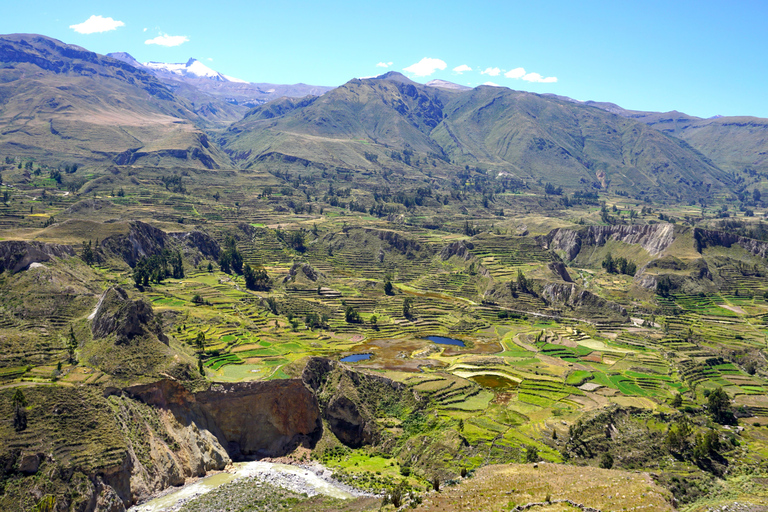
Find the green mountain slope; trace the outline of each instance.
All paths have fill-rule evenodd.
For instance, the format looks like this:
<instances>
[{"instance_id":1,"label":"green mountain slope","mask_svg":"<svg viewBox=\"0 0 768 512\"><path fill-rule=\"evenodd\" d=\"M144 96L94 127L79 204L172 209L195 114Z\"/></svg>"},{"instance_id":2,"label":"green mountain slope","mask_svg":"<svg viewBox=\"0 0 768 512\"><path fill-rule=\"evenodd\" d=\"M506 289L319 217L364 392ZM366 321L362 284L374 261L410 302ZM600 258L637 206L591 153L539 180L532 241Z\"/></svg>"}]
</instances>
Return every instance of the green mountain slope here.
<instances>
[{"instance_id":1,"label":"green mountain slope","mask_svg":"<svg viewBox=\"0 0 768 512\"><path fill-rule=\"evenodd\" d=\"M353 80L319 98L287 99L255 108L225 133L220 142L228 152L247 166L275 157L319 165L359 169L381 169L406 165L411 156L441 160L441 164L456 171L466 166L479 167L513 175L527 182L549 182L571 189L589 187L618 189L641 195L645 194L682 198L723 190L730 177L685 143L664 135L642 123L611 114L600 109L539 95L486 86L464 91L418 85L395 72L372 79ZM408 160L401 159L400 151L409 156Z\"/></svg>"},{"instance_id":2,"label":"green mountain slope","mask_svg":"<svg viewBox=\"0 0 768 512\"><path fill-rule=\"evenodd\" d=\"M718 166L726 170L735 171L751 170L763 173L768 172L768 119L746 116L733 116L704 119L674 111L661 113L627 110L611 103L589 102L587 103L622 116L640 121L662 132L682 139L713 161Z\"/></svg>"},{"instance_id":3,"label":"green mountain slope","mask_svg":"<svg viewBox=\"0 0 768 512\"><path fill-rule=\"evenodd\" d=\"M208 142L208 138L196 125L200 118L188 106L154 77L122 62L43 36L18 34L0 36L0 148L3 154L30 158L56 165L63 161L112 161L119 164L180 165L195 167L217 168L228 163L228 157Z\"/></svg>"}]
</instances>

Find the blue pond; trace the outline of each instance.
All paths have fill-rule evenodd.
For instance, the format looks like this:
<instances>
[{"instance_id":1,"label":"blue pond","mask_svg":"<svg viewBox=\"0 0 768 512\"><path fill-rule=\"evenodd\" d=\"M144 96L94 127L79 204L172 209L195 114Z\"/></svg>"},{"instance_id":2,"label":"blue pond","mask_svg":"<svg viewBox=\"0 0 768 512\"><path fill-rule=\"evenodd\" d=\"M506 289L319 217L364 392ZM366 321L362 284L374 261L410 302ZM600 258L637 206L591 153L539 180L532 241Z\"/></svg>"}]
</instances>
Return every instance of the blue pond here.
<instances>
[{"instance_id":1,"label":"blue pond","mask_svg":"<svg viewBox=\"0 0 768 512\"><path fill-rule=\"evenodd\" d=\"M427 339L433 342L438 344L453 345L463 347L465 347L465 343L463 341L451 338L444 337L440 336L428 336Z\"/></svg>"},{"instance_id":2,"label":"blue pond","mask_svg":"<svg viewBox=\"0 0 768 512\"><path fill-rule=\"evenodd\" d=\"M364 353L362 354L355 354L345 357L340 360L342 362L357 362L363 360L367 360L371 358L372 354L370 353Z\"/></svg>"}]
</instances>

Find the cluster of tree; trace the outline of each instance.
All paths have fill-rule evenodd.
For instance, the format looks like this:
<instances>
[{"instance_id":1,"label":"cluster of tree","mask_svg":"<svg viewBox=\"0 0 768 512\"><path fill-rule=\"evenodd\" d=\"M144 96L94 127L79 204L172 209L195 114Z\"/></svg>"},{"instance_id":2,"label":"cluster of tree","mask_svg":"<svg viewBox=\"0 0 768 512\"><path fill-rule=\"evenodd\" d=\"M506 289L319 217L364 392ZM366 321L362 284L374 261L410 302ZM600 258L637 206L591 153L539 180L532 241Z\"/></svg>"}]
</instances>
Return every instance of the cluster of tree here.
<instances>
[{"instance_id":1,"label":"cluster of tree","mask_svg":"<svg viewBox=\"0 0 768 512\"><path fill-rule=\"evenodd\" d=\"M361 323L362 321L358 311L352 306L348 305L345 310L345 321L348 323Z\"/></svg>"},{"instance_id":2,"label":"cluster of tree","mask_svg":"<svg viewBox=\"0 0 768 512\"><path fill-rule=\"evenodd\" d=\"M237 248L235 239L231 236L227 236L225 240L225 248L221 252L219 258L219 264L222 272L230 274L233 270L238 275L243 273L243 259L241 254Z\"/></svg>"},{"instance_id":3,"label":"cluster of tree","mask_svg":"<svg viewBox=\"0 0 768 512\"><path fill-rule=\"evenodd\" d=\"M722 446L718 432L713 429L708 429L703 433L694 428L687 414L681 414L676 419L669 427L664 439L664 446L671 453L675 454L680 457L690 459L697 461L714 457L718 457Z\"/></svg>"},{"instance_id":4,"label":"cluster of tree","mask_svg":"<svg viewBox=\"0 0 768 512\"><path fill-rule=\"evenodd\" d=\"M296 231L284 232L280 230L276 230L275 233L278 238L296 251L302 253L307 250L305 243L305 235L303 231Z\"/></svg>"},{"instance_id":5,"label":"cluster of tree","mask_svg":"<svg viewBox=\"0 0 768 512\"><path fill-rule=\"evenodd\" d=\"M186 189L182 181L182 175L172 175L170 176L163 176L160 180L164 183L166 190L175 193L186 194Z\"/></svg>"},{"instance_id":6,"label":"cluster of tree","mask_svg":"<svg viewBox=\"0 0 768 512\"><path fill-rule=\"evenodd\" d=\"M637 268L635 263L622 257L614 259L609 251L602 263L602 266L608 273L613 274L618 273L631 276L635 275Z\"/></svg>"},{"instance_id":7,"label":"cluster of tree","mask_svg":"<svg viewBox=\"0 0 768 512\"><path fill-rule=\"evenodd\" d=\"M414 315L413 304L413 297L405 297L403 304L403 316L408 319L412 319Z\"/></svg>"},{"instance_id":8,"label":"cluster of tree","mask_svg":"<svg viewBox=\"0 0 768 512\"><path fill-rule=\"evenodd\" d=\"M11 401L14 411L14 415L13 419L14 429L18 432L25 430L27 426L27 421L26 408L28 403L24 394L21 388L17 388L13 396Z\"/></svg>"},{"instance_id":9,"label":"cluster of tree","mask_svg":"<svg viewBox=\"0 0 768 512\"><path fill-rule=\"evenodd\" d=\"M378 160L378 155L366 151L364 154L365 159L375 164Z\"/></svg>"},{"instance_id":10,"label":"cluster of tree","mask_svg":"<svg viewBox=\"0 0 768 512\"><path fill-rule=\"evenodd\" d=\"M271 282L265 269L260 266L254 269L248 264L245 264L243 268L243 274L245 281L246 288L257 291L268 291L271 286Z\"/></svg>"},{"instance_id":11,"label":"cluster of tree","mask_svg":"<svg viewBox=\"0 0 768 512\"><path fill-rule=\"evenodd\" d=\"M513 297L517 297L517 292L519 291L523 293L535 294L535 292L532 280L526 277L522 270L518 268L517 281L510 281L508 286Z\"/></svg>"},{"instance_id":12,"label":"cluster of tree","mask_svg":"<svg viewBox=\"0 0 768 512\"><path fill-rule=\"evenodd\" d=\"M668 297L670 292L673 288L673 284L669 276L663 276L657 281L656 290L657 294L663 297Z\"/></svg>"},{"instance_id":13,"label":"cluster of tree","mask_svg":"<svg viewBox=\"0 0 768 512\"><path fill-rule=\"evenodd\" d=\"M328 328L328 322L327 324L329 318L327 314L318 315L317 313L312 312L305 315L305 323L308 328L312 330L317 328L324 329Z\"/></svg>"},{"instance_id":14,"label":"cluster of tree","mask_svg":"<svg viewBox=\"0 0 768 512\"><path fill-rule=\"evenodd\" d=\"M544 188L545 194L550 195L562 195L563 191L562 187L557 187L551 183L547 182Z\"/></svg>"},{"instance_id":15,"label":"cluster of tree","mask_svg":"<svg viewBox=\"0 0 768 512\"><path fill-rule=\"evenodd\" d=\"M171 277L176 279L180 279L184 277L184 270L183 263L180 251L172 251L168 249L163 249L161 253L140 258L133 270L133 278L136 286L147 286L150 282L160 283L166 278Z\"/></svg>"},{"instance_id":16,"label":"cluster of tree","mask_svg":"<svg viewBox=\"0 0 768 512\"><path fill-rule=\"evenodd\" d=\"M91 265L96 261L96 256L94 250L94 246L92 246L92 242L90 240L86 242L82 241L81 258L87 265ZM95 247L98 247L98 239L95 245Z\"/></svg>"}]
</instances>

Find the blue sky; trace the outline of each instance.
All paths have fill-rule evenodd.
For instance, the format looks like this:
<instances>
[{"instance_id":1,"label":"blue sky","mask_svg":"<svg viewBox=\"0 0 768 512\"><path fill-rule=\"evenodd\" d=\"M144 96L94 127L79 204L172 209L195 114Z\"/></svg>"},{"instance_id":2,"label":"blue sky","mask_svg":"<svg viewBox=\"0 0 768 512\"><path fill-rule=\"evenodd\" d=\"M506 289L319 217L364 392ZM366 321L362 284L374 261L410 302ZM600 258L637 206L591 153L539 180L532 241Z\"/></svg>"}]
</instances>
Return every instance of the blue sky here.
<instances>
[{"instance_id":1,"label":"blue sky","mask_svg":"<svg viewBox=\"0 0 768 512\"><path fill-rule=\"evenodd\" d=\"M768 33L765 29L768 1L691 1L685 0L609 2L544 1L540 2L486 1L479 2L398 0L377 3L342 1L315 2L292 0L277 2L225 1L80 1L73 3L43 0L34 2L7 2L0 18L0 33L39 33L101 53L127 51L140 61L184 62L193 56L220 73L255 82L339 85L355 77L371 76L390 70L402 72L420 83L436 78L472 86L488 82L518 90L565 95L580 100L610 101L630 109L660 111L676 110L703 117L718 115L751 115L768 118ZM94 16L102 17L93 23L74 29ZM152 40L175 46L145 43Z\"/></svg>"}]
</instances>

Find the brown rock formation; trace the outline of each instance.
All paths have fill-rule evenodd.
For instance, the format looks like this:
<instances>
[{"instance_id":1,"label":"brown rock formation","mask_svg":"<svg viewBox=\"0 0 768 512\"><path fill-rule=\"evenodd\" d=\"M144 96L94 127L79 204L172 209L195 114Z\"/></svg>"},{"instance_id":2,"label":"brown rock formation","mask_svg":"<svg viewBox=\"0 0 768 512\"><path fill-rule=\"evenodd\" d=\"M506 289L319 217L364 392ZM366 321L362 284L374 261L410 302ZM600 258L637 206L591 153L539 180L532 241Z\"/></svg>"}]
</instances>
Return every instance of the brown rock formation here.
<instances>
[{"instance_id":1,"label":"brown rock formation","mask_svg":"<svg viewBox=\"0 0 768 512\"><path fill-rule=\"evenodd\" d=\"M300 445L312 447L321 436L322 426L318 404L314 395L298 380L282 380L272 381L216 384L206 391L191 394L176 381L164 380L153 384L129 387L125 390L129 395L134 396L151 405L167 409L184 425L194 423L198 428L210 431L227 450L230 457L235 460L268 456L273 457L284 455Z\"/></svg>"}]
</instances>

